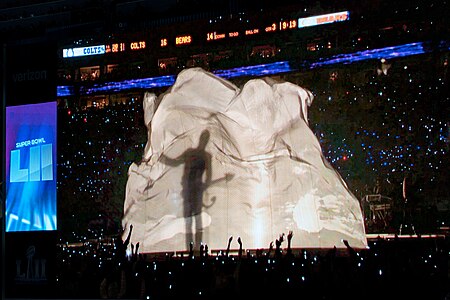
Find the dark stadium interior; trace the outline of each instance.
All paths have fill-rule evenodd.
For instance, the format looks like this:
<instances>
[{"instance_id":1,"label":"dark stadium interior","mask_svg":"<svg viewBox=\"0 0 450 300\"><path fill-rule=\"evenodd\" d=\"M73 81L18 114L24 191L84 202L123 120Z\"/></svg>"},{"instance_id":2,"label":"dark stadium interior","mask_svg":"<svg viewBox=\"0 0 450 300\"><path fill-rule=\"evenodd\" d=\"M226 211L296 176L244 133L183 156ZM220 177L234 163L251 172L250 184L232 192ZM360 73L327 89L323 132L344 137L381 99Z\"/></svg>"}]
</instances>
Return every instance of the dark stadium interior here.
<instances>
[{"instance_id":1,"label":"dark stadium interior","mask_svg":"<svg viewBox=\"0 0 450 300\"><path fill-rule=\"evenodd\" d=\"M57 230L49 233L5 233L5 157L2 161L2 296L7 298L158 299L230 299L287 297L296 293L306 299L450 299L450 172L450 112L449 75L450 43L449 1L401 0L326 1L186 0L159 1L141 0L5 0L0 2L0 34L2 61L2 133L5 141L5 107L42 102L50 99L57 102ZM308 114L310 127L318 139L325 157L347 183L350 190L361 203L369 245L368 249L354 249L343 241L340 249L291 249L281 235L274 248L247 249L243 240L243 250L227 249L227 239L222 249L193 249L189 252L157 253L138 253L139 245L122 245L122 221L128 166L141 160L147 138L142 105L145 91L160 94L166 91L180 72L193 66L224 76L239 87L252 78L269 75L276 80L292 82L311 91L315 97ZM26 264L24 252L31 241L47 252L35 265L47 260L46 280L26 280L18 275ZM341 12L328 24L301 27L298 23L302 18ZM135 252L125 252L123 246L130 246ZM78 48L86 51L78 56L75 52Z\"/></svg>"}]
</instances>

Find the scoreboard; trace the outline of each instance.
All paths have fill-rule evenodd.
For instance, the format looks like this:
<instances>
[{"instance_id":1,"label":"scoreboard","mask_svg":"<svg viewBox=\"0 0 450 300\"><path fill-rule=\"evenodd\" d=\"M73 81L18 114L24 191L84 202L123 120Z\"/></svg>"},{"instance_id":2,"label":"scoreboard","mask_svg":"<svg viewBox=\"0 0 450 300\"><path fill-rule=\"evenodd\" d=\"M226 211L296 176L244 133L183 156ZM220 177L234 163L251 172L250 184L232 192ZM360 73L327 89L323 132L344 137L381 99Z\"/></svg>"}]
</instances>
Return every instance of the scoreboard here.
<instances>
[{"instance_id":1,"label":"scoreboard","mask_svg":"<svg viewBox=\"0 0 450 300\"><path fill-rule=\"evenodd\" d=\"M263 25L259 27L240 28L240 29L235 28L219 31L215 30L204 33L203 37L197 37L192 33L186 32L174 37L162 36L154 40L150 39L146 40L145 39L129 41L120 41L108 44L74 48L63 48L63 58L68 58L92 55L99 55L124 52L135 52L147 49L150 46L162 48L170 46L181 47L193 44L197 44L203 42L210 43L227 40L230 41L240 37L251 36L257 36L263 33L273 33L287 31L298 30L303 28L350 20L350 15L349 11L342 11L333 13L313 16L304 18L280 20Z\"/></svg>"}]
</instances>

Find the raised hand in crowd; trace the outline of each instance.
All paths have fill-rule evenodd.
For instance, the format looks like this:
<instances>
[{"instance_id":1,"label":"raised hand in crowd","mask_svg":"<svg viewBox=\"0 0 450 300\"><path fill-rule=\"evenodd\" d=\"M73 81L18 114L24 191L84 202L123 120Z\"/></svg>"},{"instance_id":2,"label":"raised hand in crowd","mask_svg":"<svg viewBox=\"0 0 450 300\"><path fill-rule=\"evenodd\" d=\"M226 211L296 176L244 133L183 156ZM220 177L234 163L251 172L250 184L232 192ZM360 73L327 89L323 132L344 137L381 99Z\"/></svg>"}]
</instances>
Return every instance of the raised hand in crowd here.
<instances>
[{"instance_id":1,"label":"raised hand in crowd","mask_svg":"<svg viewBox=\"0 0 450 300\"><path fill-rule=\"evenodd\" d=\"M135 253L136 257L137 256L139 252L138 251L140 246L140 242L137 242L136 246L135 250L136 248Z\"/></svg>"},{"instance_id":2,"label":"raised hand in crowd","mask_svg":"<svg viewBox=\"0 0 450 300\"><path fill-rule=\"evenodd\" d=\"M276 239L276 245L275 254L277 257L281 257L282 252L281 247L282 244L284 240L284 233L282 234L280 234L279 239Z\"/></svg>"},{"instance_id":3,"label":"raised hand in crowd","mask_svg":"<svg viewBox=\"0 0 450 300\"><path fill-rule=\"evenodd\" d=\"M233 237L234 236L230 236L230 238L229 238L227 247L226 252L226 257L230 256L229 255L230 247Z\"/></svg>"},{"instance_id":4,"label":"raised hand in crowd","mask_svg":"<svg viewBox=\"0 0 450 300\"><path fill-rule=\"evenodd\" d=\"M241 258L242 256L243 247L242 246L242 241L240 237L238 237L238 241L237 239L239 246L239 250L238 257Z\"/></svg>"},{"instance_id":5,"label":"raised hand in crowd","mask_svg":"<svg viewBox=\"0 0 450 300\"><path fill-rule=\"evenodd\" d=\"M194 247L193 242L190 242L189 247L190 245L189 256L191 258L195 257L194 256Z\"/></svg>"},{"instance_id":6,"label":"raised hand in crowd","mask_svg":"<svg viewBox=\"0 0 450 300\"><path fill-rule=\"evenodd\" d=\"M123 242L121 236L119 235L115 241L116 250L117 254L117 258L119 259L119 263L123 263L126 258L126 250L130 242L132 232L133 228L133 225L130 225L130 230L129 230L127 238Z\"/></svg>"},{"instance_id":7,"label":"raised hand in crowd","mask_svg":"<svg viewBox=\"0 0 450 300\"><path fill-rule=\"evenodd\" d=\"M131 243L132 257L133 261L137 261L138 258L139 248L140 243L138 241L136 245L133 245L133 243Z\"/></svg>"},{"instance_id":8,"label":"raised hand in crowd","mask_svg":"<svg viewBox=\"0 0 450 300\"><path fill-rule=\"evenodd\" d=\"M200 246L200 258L203 258L204 256L204 247L203 242Z\"/></svg>"},{"instance_id":9,"label":"raised hand in crowd","mask_svg":"<svg viewBox=\"0 0 450 300\"><path fill-rule=\"evenodd\" d=\"M130 229L127 237L123 244L125 249L127 248L129 243L130 243L130 240L133 229L133 225L131 223L130 225Z\"/></svg>"},{"instance_id":10,"label":"raised hand in crowd","mask_svg":"<svg viewBox=\"0 0 450 300\"><path fill-rule=\"evenodd\" d=\"M288 245L287 248L287 255L291 256L292 254L291 242L293 235L293 231L289 231L288 235L287 236Z\"/></svg>"},{"instance_id":11,"label":"raised hand in crowd","mask_svg":"<svg viewBox=\"0 0 450 300\"><path fill-rule=\"evenodd\" d=\"M346 247L349 255L350 255L351 258L355 258L357 255L356 250L352 248L348 242L348 240L342 240L342 241Z\"/></svg>"},{"instance_id":12,"label":"raised hand in crowd","mask_svg":"<svg viewBox=\"0 0 450 300\"><path fill-rule=\"evenodd\" d=\"M267 256L270 257L271 253L273 250L273 241L272 241L269 246L269 250L268 251Z\"/></svg>"}]
</instances>

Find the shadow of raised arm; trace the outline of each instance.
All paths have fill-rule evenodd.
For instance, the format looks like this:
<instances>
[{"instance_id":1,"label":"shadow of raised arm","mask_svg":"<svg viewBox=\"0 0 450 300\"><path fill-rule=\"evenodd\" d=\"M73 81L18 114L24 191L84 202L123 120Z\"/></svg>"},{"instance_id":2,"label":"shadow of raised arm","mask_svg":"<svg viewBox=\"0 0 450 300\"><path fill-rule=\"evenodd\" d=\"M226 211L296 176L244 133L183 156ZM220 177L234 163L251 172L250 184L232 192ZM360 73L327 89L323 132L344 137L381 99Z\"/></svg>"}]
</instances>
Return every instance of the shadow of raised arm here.
<instances>
[{"instance_id":1,"label":"shadow of raised arm","mask_svg":"<svg viewBox=\"0 0 450 300\"><path fill-rule=\"evenodd\" d=\"M171 158L167 156L163 153L161 153L160 158L160 160L163 164L174 167L183 164L185 161L185 157L184 159L185 154L184 153L179 156L176 158Z\"/></svg>"}]
</instances>

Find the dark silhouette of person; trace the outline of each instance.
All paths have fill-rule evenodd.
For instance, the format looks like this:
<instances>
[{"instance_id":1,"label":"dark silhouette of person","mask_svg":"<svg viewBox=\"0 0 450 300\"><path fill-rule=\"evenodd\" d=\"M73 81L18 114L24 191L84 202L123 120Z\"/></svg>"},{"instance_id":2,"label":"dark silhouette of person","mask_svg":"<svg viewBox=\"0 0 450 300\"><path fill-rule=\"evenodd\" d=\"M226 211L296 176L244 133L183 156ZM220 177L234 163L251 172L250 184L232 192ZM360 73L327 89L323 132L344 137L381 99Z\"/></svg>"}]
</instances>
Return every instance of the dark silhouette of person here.
<instances>
[{"instance_id":1,"label":"dark silhouette of person","mask_svg":"<svg viewBox=\"0 0 450 300\"><path fill-rule=\"evenodd\" d=\"M402 217L402 223L400 224L399 233L400 235L405 234L417 234L413 222L414 201L413 184L411 176L406 175L403 180L402 187L403 202Z\"/></svg>"},{"instance_id":2,"label":"dark silhouette of person","mask_svg":"<svg viewBox=\"0 0 450 300\"><path fill-rule=\"evenodd\" d=\"M176 166L184 163L184 170L182 180L182 194L184 201L184 214L186 229L186 243L188 250L192 241L197 248L201 243L202 239L203 226L201 218L202 206L209 207L215 202L215 196L211 200L211 204L207 206L203 204L203 194L206 188L211 184L211 154L205 150L208 142L210 138L210 134L208 130L203 130L200 136L197 148L188 148L178 157L174 159L168 157L162 154L162 163L172 166ZM193 229L193 224L195 229Z\"/></svg>"}]
</instances>

